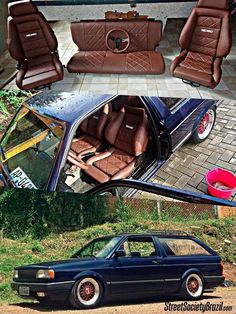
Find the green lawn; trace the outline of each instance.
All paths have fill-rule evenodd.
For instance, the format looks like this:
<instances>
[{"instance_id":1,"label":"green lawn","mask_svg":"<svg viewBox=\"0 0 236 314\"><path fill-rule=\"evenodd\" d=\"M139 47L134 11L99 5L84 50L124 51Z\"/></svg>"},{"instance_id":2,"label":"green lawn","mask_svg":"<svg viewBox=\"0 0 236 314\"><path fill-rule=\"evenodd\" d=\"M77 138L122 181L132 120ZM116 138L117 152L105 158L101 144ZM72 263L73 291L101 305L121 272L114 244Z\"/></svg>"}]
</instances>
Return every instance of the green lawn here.
<instances>
[{"instance_id":1,"label":"green lawn","mask_svg":"<svg viewBox=\"0 0 236 314\"><path fill-rule=\"evenodd\" d=\"M11 292L10 285L11 279L14 266L50 260L61 259L69 257L75 251L90 240L99 236L111 234L115 234L125 232L135 232L146 231L152 229L158 230L169 229L182 230L194 234L220 253L224 261L233 262L236 254L236 247L233 241L236 234L236 228L235 220L231 219L215 220L192 221L174 222L176 221L162 222L155 222L148 220L141 221L137 220L120 223L110 223L95 226L85 229L73 232L66 232L62 234L53 234L41 240L33 240L30 238L24 238L16 240L6 239L0 240L0 304L3 304L23 301ZM225 239L229 241L224 242Z\"/></svg>"}]
</instances>

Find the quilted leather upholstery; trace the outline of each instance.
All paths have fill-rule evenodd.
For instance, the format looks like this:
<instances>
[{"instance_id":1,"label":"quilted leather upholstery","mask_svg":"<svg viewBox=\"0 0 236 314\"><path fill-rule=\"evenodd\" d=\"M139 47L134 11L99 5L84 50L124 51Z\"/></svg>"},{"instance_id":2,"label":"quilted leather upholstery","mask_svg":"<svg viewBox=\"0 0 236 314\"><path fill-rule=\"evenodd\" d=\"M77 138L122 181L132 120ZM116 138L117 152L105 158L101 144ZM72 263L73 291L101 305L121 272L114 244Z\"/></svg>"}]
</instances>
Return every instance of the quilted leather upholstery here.
<instances>
[{"instance_id":1,"label":"quilted leather upholstery","mask_svg":"<svg viewBox=\"0 0 236 314\"><path fill-rule=\"evenodd\" d=\"M55 36L52 30L42 14L38 10L36 6L28 0L17 2L13 2L9 4L8 33L8 48L10 53L13 58L19 61L20 67L16 80L17 85L21 89L31 89L36 87L54 82L63 78L63 68L56 51L58 44Z\"/></svg>"},{"instance_id":2,"label":"quilted leather upholstery","mask_svg":"<svg viewBox=\"0 0 236 314\"><path fill-rule=\"evenodd\" d=\"M105 132L106 140L112 145L110 149L91 158L86 162L87 166L85 170L86 173L97 181L101 183L114 179L119 179L128 177L132 172L134 170L137 157L143 153L146 149L148 141L148 124L146 115L144 109L126 106L122 108L116 116L108 125Z\"/></svg>"},{"instance_id":3,"label":"quilted leather upholstery","mask_svg":"<svg viewBox=\"0 0 236 314\"><path fill-rule=\"evenodd\" d=\"M125 152L118 149L110 149L112 150L108 150L113 154L104 159L99 160L94 163L95 166L106 174L110 177L114 176L117 172L123 169L127 166L133 161L135 157Z\"/></svg>"},{"instance_id":4,"label":"quilted leather upholstery","mask_svg":"<svg viewBox=\"0 0 236 314\"><path fill-rule=\"evenodd\" d=\"M182 49L183 49L179 56L171 63L171 71L172 75L183 79L213 88L220 82L221 76L221 68L222 58L227 56L230 51L232 43L232 39L230 14L227 10L227 1L215 0L200 0L197 7L194 8L180 36L179 42Z\"/></svg>"},{"instance_id":5,"label":"quilted leather upholstery","mask_svg":"<svg viewBox=\"0 0 236 314\"><path fill-rule=\"evenodd\" d=\"M165 65L162 55L158 52L155 49L161 39L162 33L162 23L158 21L142 20L129 20L125 21L113 20L111 21L97 21L75 22L71 24L71 31L73 40L78 47L79 51L69 60L67 67L68 71L74 73L111 73L150 74L162 74L165 70ZM123 54L115 54L107 49L105 39L108 32L115 28L121 28L126 30L129 34L131 41L129 48Z\"/></svg>"}]
</instances>

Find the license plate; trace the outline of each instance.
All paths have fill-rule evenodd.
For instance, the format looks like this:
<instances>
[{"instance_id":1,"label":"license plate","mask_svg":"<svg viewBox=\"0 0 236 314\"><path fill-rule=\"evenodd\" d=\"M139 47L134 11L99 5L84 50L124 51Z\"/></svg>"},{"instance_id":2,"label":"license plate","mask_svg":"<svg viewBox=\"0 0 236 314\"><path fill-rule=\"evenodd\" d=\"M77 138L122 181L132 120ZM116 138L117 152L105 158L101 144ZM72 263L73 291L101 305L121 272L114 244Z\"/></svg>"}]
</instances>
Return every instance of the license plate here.
<instances>
[{"instance_id":1,"label":"license plate","mask_svg":"<svg viewBox=\"0 0 236 314\"><path fill-rule=\"evenodd\" d=\"M24 296L29 296L30 294L30 292L29 287L27 287L23 286L25 287L21 286L19 288L19 295Z\"/></svg>"},{"instance_id":2,"label":"license plate","mask_svg":"<svg viewBox=\"0 0 236 314\"><path fill-rule=\"evenodd\" d=\"M13 181L16 185L17 188L37 189L36 187L30 179L23 170L19 167L15 168L10 174Z\"/></svg>"}]
</instances>

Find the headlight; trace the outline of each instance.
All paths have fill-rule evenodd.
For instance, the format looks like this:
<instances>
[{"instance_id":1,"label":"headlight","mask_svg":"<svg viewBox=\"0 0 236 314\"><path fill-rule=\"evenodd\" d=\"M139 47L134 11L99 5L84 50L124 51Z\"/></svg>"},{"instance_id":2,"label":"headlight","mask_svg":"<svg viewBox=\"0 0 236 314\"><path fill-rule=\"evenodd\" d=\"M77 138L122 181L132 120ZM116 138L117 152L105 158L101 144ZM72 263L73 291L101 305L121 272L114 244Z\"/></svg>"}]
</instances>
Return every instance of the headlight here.
<instances>
[{"instance_id":1,"label":"headlight","mask_svg":"<svg viewBox=\"0 0 236 314\"><path fill-rule=\"evenodd\" d=\"M40 269L42 270L38 270L36 274L36 278L40 279L44 278L49 279L53 279L55 276L54 270L48 269L50 270L44 270Z\"/></svg>"},{"instance_id":2,"label":"headlight","mask_svg":"<svg viewBox=\"0 0 236 314\"><path fill-rule=\"evenodd\" d=\"M17 278L15 279L19 278L19 274L18 270L14 270L13 274L13 278Z\"/></svg>"}]
</instances>

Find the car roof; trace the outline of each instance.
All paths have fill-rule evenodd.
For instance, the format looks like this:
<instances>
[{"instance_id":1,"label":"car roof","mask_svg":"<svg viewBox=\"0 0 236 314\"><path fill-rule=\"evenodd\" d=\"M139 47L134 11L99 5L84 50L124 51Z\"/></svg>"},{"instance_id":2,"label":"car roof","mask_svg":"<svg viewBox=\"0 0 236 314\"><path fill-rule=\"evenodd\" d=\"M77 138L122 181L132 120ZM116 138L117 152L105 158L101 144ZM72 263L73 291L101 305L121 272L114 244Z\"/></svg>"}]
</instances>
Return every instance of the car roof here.
<instances>
[{"instance_id":1,"label":"car roof","mask_svg":"<svg viewBox=\"0 0 236 314\"><path fill-rule=\"evenodd\" d=\"M110 100L112 98L116 95L106 94L83 94L76 92L69 93L67 92L56 92L50 91L37 94L27 100L26 100L25 104L28 108L33 110L40 114L47 116L54 119L67 122L71 124L80 119L84 116L89 112L94 110L100 104Z\"/></svg>"},{"instance_id":2,"label":"car roof","mask_svg":"<svg viewBox=\"0 0 236 314\"><path fill-rule=\"evenodd\" d=\"M169 230L151 231L151 230L146 232L140 233L122 233L118 235L125 236L149 236L166 237L179 237L184 238L182 237L191 238L189 237L193 238L195 237L183 231L175 230Z\"/></svg>"},{"instance_id":3,"label":"car roof","mask_svg":"<svg viewBox=\"0 0 236 314\"><path fill-rule=\"evenodd\" d=\"M172 237L180 238L184 238L182 237L189 238L195 238L195 236L189 234L183 231L177 230L165 230L155 231L150 230L150 231L140 233L130 232L126 232L115 235L114 234L110 235L102 236L95 239L95 240L99 239L103 239L115 237L125 237L129 236L140 237L150 236L165 237L169 237L174 238Z\"/></svg>"}]
</instances>

